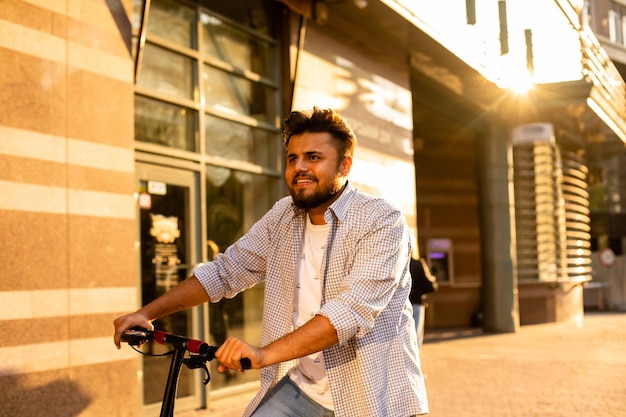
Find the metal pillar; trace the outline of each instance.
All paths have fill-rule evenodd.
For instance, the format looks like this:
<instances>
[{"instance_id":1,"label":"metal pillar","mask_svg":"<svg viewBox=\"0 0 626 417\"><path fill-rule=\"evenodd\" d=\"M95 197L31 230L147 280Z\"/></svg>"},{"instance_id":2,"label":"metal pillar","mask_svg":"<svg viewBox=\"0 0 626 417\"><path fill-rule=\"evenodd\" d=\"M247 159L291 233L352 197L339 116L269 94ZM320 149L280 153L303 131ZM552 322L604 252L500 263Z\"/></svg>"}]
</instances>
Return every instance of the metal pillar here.
<instances>
[{"instance_id":1,"label":"metal pillar","mask_svg":"<svg viewBox=\"0 0 626 417\"><path fill-rule=\"evenodd\" d=\"M478 183L481 241L483 327L485 331L502 333L515 332L519 329L519 310L517 289L514 209L512 153L507 129L498 122L492 120L493 124L486 134L477 139Z\"/></svg>"}]
</instances>

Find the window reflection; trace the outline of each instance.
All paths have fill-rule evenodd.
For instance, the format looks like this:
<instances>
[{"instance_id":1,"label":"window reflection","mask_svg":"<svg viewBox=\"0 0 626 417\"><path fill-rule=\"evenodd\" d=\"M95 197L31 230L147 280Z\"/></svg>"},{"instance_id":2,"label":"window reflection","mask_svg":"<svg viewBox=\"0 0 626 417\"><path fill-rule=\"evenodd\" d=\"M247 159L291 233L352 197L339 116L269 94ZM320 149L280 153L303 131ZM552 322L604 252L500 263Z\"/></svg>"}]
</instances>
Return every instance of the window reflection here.
<instances>
[{"instance_id":1,"label":"window reflection","mask_svg":"<svg viewBox=\"0 0 626 417\"><path fill-rule=\"evenodd\" d=\"M190 151L196 151L195 138L195 112L190 109L136 95L135 98L135 139L139 141Z\"/></svg>"},{"instance_id":2,"label":"window reflection","mask_svg":"<svg viewBox=\"0 0 626 417\"><path fill-rule=\"evenodd\" d=\"M188 187L169 183L163 185L164 193L149 193L149 180L143 176L137 191L150 197L150 208L143 206L139 212L141 255L142 305L146 305L186 278L190 259L190 230L189 221L190 193ZM166 380L164 376L167 371L168 363L160 357L145 355L143 359L144 385L144 404L154 404L161 401L165 387ZM183 335L190 334L192 312L187 310L163 317L153 323L157 329ZM183 367L178 383L177 397L187 397L193 395L196 376L189 370ZM154 343L150 343L144 348L151 354L160 356L172 348Z\"/></svg>"},{"instance_id":3,"label":"window reflection","mask_svg":"<svg viewBox=\"0 0 626 417\"><path fill-rule=\"evenodd\" d=\"M271 177L210 165L206 165L206 175L207 237L222 251L237 239L270 209L277 200L282 197L282 177ZM209 258L211 258L211 248L209 248Z\"/></svg>"},{"instance_id":4,"label":"window reflection","mask_svg":"<svg viewBox=\"0 0 626 417\"><path fill-rule=\"evenodd\" d=\"M230 121L213 116L205 115L205 124L206 150L207 154L255 164L275 170L280 170L282 157L280 136L276 133Z\"/></svg>"},{"instance_id":5,"label":"window reflection","mask_svg":"<svg viewBox=\"0 0 626 417\"><path fill-rule=\"evenodd\" d=\"M203 53L222 61L227 62L239 69L251 71L267 77L273 77L272 66L269 66L271 46L266 42L253 38L247 33L234 27L214 16L204 13L201 15L202 25Z\"/></svg>"},{"instance_id":6,"label":"window reflection","mask_svg":"<svg viewBox=\"0 0 626 417\"><path fill-rule=\"evenodd\" d=\"M237 171L215 166L206 166L206 213L208 261L214 259L217 254L224 251L241 236L278 199L279 179ZM228 336L238 337L254 345L260 344L260 334L262 310L263 287L259 285L244 292L231 299L227 299L209 305L209 331L212 344L220 345ZM215 361L210 363L212 379L211 383L213 390L259 379L257 371L248 371L244 373L228 371L224 373L217 372Z\"/></svg>"},{"instance_id":7,"label":"window reflection","mask_svg":"<svg viewBox=\"0 0 626 417\"><path fill-rule=\"evenodd\" d=\"M150 4L150 9L148 23L148 33L151 35L156 35L163 38L183 46L194 48L195 30L196 24L195 9L185 6L180 3L169 0L152 0Z\"/></svg>"},{"instance_id":8,"label":"window reflection","mask_svg":"<svg viewBox=\"0 0 626 417\"><path fill-rule=\"evenodd\" d=\"M276 11L277 4L273 1L261 0L246 0L245 2L227 1L201 0L202 4L221 15L229 18L241 25L257 32L271 37L275 32L273 25L274 21L271 18L271 14Z\"/></svg>"},{"instance_id":9,"label":"window reflection","mask_svg":"<svg viewBox=\"0 0 626 417\"><path fill-rule=\"evenodd\" d=\"M203 77L204 83L204 93L206 104L214 108L215 110L232 114L240 114L252 117L259 121L268 122L272 120L275 113L273 102L275 95L275 90L269 88L261 84L215 68L205 65Z\"/></svg>"},{"instance_id":10,"label":"window reflection","mask_svg":"<svg viewBox=\"0 0 626 417\"><path fill-rule=\"evenodd\" d=\"M146 44L144 50L141 72L138 82L138 86L185 99L193 99L193 84L194 64L192 59L183 55L178 54L152 44Z\"/></svg>"}]
</instances>

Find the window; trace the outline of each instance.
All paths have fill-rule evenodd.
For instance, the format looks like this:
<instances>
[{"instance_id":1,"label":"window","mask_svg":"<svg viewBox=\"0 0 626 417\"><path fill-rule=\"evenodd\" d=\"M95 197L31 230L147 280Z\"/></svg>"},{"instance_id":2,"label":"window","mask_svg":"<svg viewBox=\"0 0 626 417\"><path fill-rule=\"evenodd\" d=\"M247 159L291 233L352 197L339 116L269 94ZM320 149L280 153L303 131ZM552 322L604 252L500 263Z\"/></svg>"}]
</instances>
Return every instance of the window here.
<instances>
[{"instance_id":1,"label":"window","mask_svg":"<svg viewBox=\"0 0 626 417\"><path fill-rule=\"evenodd\" d=\"M275 201L282 179L233 170L217 166L209 166L206 173L206 217L208 260L212 259L243 235L265 212ZM211 344L218 345L224 342L227 337L234 336L251 343L260 344L260 335L263 299L263 286L259 285L244 292L231 299L225 299L218 303L209 303L209 335ZM223 373L217 372L217 364L215 360L210 363L211 383L211 390L259 380L257 371L241 373L233 371Z\"/></svg>"},{"instance_id":2,"label":"window","mask_svg":"<svg viewBox=\"0 0 626 417\"><path fill-rule=\"evenodd\" d=\"M271 131L238 123L222 118L210 115L205 115L205 127L206 149L209 155L250 163L274 170L279 170L283 160L282 143L276 140L276 133Z\"/></svg>"},{"instance_id":3,"label":"window","mask_svg":"<svg viewBox=\"0 0 626 417\"><path fill-rule=\"evenodd\" d=\"M153 167L172 166L183 172L191 171L197 180L192 187L198 188L188 205L206 216L190 216L191 229L197 232L197 241L190 243L202 259L190 259L189 264L210 261L244 233L284 194L282 138L280 132L280 90L277 19L276 0L236 0L222 1L152 0L148 3L144 45L139 44L144 1L134 0L133 31L138 69L135 88L135 144L137 159ZM233 299L208 306L208 321L202 330L206 340L218 345L227 335L235 335L251 343L260 343L260 321L264 286L248 290ZM231 387L258 379L258 372L234 373L219 373L212 362L210 390ZM189 388L183 393L197 399L201 397L197 388ZM195 321L188 328L197 330L200 326ZM145 398L146 404L159 399Z\"/></svg>"},{"instance_id":4,"label":"window","mask_svg":"<svg viewBox=\"0 0 626 417\"><path fill-rule=\"evenodd\" d=\"M136 141L198 153L198 160L202 161L201 155L218 156L240 162L250 163L279 172L281 163L275 156L281 153L279 97L279 83L277 43L273 9L276 3L271 0L216 2L206 2L209 8L193 7L186 3L172 0L152 0L148 6L145 42L139 54L136 88L137 101ZM134 35L138 38L144 1L135 0L133 21L135 26ZM162 153L169 156L168 150L163 148Z\"/></svg>"},{"instance_id":5,"label":"window","mask_svg":"<svg viewBox=\"0 0 626 417\"><path fill-rule=\"evenodd\" d=\"M608 18L609 38L612 42L617 43L621 43L622 41L621 23L620 19L619 12L615 10L609 10L608 14Z\"/></svg>"},{"instance_id":6,"label":"window","mask_svg":"<svg viewBox=\"0 0 626 417\"><path fill-rule=\"evenodd\" d=\"M195 141L196 122L194 110L174 104L137 95L135 97L135 137L137 141L145 142L172 148L195 152L197 148Z\"/></svg>"},{"instance_id":7,"label":"window","mask_svg":"<svg viewBox=\"0 0 626 417\"><path fill-rule=\"evenodd\" d=\"M138 87L144 88L176 98L193 100L194 86L195 61L191 58L153 44L147 44L144 49L144 54L142 64L142 71L141 76L138 80Z\"/></svg>"}]
</instances>

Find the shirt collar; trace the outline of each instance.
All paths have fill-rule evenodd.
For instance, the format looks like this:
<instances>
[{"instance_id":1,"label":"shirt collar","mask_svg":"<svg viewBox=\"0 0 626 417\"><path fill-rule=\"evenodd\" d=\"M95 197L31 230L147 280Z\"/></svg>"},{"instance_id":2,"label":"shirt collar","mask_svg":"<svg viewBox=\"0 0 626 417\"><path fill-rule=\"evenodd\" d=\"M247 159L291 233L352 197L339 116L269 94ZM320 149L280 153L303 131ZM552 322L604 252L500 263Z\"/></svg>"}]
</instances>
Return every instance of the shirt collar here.
<instances>
[{"instance_id":1,"label":"shirt collar","mask_svg":"<svg viewBox=\"0 0 626 417\"><path fill-rule=\"evenodd\" d=\"M347 215L347 210L349 202L356 191L356 190L348 180L345 186L340 195L329 207L325 215L326 221L329 222L329 217L330 213L334 214L334 215L340 222L344 221Z\"/></svg>"}]
</instances>

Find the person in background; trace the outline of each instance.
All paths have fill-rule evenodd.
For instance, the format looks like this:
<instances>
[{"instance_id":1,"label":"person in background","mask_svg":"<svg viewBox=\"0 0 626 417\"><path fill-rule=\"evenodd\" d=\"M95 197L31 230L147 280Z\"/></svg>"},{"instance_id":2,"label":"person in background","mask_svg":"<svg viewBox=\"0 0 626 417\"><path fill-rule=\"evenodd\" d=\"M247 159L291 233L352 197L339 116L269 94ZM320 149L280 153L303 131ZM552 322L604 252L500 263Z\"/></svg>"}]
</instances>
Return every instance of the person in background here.
<instances>
[{"instance_id":1,"label":"person in background","mask_svg":"<svg viewBox=\"0 0 626 417\"><path fill-rule=\"evenodd\" d=\"M285 121L283 136L286 159L285 178L290 195L280 200L243 236L213 260L196 269L193 275L159 298L135 312L115 319L114 343L119 347L122 333L135 325L152 329L152 320L208 301L214 302L231 297L259 283L265 283L261 347L253 346L230 336L216 352L220 372L229 369L241 371L241 358L249 358L253 369L261 369L261 389L246 410L244 416L265 417L299 417L322 416L353 417L407 417L429 413L409 299L411 241L404 215L387 201L359 192L348 180L357 138L343 117L334 110L315 108L311 111L293 111Z\"/></svg>"},{"instance_id":2,"label":"person in background","mask_svg":"<svg viewBox=\"0 0 626 417\"><path fill-rule=\"evenodd\" d=\"M413 306L413 316L415 321L418 345L421 350L424 337L424 330L426 299L427 294L438 290L438 286L436 282L436 277L432 274L426 261L424 258L419 258L411 257L410 264L410 271L412 279L412 286L409 298Z\"/></svg>"}]
</instances>

